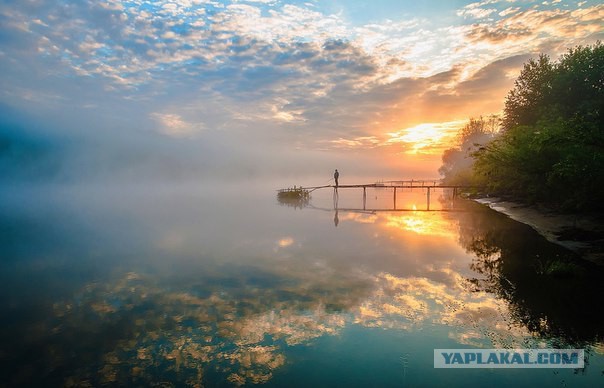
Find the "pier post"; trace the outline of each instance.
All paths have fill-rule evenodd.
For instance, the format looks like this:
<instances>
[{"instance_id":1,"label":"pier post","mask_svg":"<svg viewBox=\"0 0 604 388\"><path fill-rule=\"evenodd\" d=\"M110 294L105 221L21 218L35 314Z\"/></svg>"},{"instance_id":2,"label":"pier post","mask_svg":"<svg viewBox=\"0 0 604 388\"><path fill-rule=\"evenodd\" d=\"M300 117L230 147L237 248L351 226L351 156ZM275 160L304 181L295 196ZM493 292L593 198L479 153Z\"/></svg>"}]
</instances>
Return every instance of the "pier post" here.
<instances>
[{"instance_id":1,"label":"pier post","mask_svg":"<svg viewBox=\"0 0 604 388\"><path fill-rule=\"evenodd\" d=\"M393 202L393 207L396 211L396 204L397 196L396 198L397 192L397 188L395 187L394 186Z\"/></svg>"},{"instance_id":2,"label":"pier post","mask_svg":"<svg viewBox=\"0 0 604 388\"><path fill-rule=\"evenodd\" d=\"M428 187L427 190L427 210L430 210L430 187Z\"/></svg>"},{"instance_id":3,"label":"pier post","mask_svg":"<svg viewBox=\"0 0 604 388\"><path fill-rule=\"evenodd\" d=\"M366 188L367 187L363 186L363 210L366 210Z\"/></svg>"}]
</instances>

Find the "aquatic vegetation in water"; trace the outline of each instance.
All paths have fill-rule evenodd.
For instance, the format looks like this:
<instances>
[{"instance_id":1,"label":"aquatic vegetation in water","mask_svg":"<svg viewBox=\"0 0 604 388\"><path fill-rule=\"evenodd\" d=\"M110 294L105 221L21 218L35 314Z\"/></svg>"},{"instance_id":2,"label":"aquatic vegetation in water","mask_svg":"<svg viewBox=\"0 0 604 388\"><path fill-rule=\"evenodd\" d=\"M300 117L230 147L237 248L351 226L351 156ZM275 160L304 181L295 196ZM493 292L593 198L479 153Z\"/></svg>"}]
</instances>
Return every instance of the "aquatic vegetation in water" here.
<instances>
[{"instance_id":1,"label":"aquatic vegetation in water","mask_svg":"<svg viewBox=\"0 0 604 388\"><path fill-rule=\"evenodd\" d=\"M298 187L298 189L295 185L293 188L284 189L279 191L278 194L278 198L281 199L308 199L310 198L310 194L309 190L307 190L301 187Z\"/></svg>"},{"instance_id":2,"label":"aquatic vegetation in water","mask_svg":"<svg viewBox=\"0 0 604 388\"><path fill-rule=\"evenodd\" d=\"M283 189L278 191L277 197L280 204L284 204L290 206L297 207L301 208L309 204L311 198L310 191L303 188L294 186L294 188Z\"/></svg>"},{"instance_id":3,"label":"aquatic vegetation in water","mask_svg":"<svg viewBox=\"0 0 604 388\"><path fill-rule=\"evenodd\" d=\"M536 272L541 275L546 275L555 277L560 278L569 278L581 274L582 268L577 265L569 260L565 260L561 258L554 258L553 260L545 261L545 262L537 260L535 264Z\"/></svg>"}]
</instances>

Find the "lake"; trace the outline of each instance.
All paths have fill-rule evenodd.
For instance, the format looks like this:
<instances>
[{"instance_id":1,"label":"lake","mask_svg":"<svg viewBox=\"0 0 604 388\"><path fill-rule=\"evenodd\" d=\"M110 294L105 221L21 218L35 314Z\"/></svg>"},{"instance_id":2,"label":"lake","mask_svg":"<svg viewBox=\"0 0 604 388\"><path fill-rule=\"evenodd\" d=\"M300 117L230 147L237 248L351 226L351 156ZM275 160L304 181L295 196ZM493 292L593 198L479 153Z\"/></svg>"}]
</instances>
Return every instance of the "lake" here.
<instances>
[{"instance_id":1,"label":"lake","mask_svg":"<svg viewBox=\"0 0 604 388\"><path fill-rule=\"evenodd\" d=\"M399 190L395 210L392 189L368 189L365 203L360 189L317 190L308 203L278 202L274 186L229 184L222 187L188 186L85 186L6 189L0 194L1 386L342 386L588 386L604 386L604 314L601 307L604 292L603 269L577 259L572 253L543 239L531 228L474 202L455 198L444 190L432 190L429 207L425 189ZM433 349L462 348L537 348L585 348L585 369L433 369Z\"/></svg>"}]
</instances>

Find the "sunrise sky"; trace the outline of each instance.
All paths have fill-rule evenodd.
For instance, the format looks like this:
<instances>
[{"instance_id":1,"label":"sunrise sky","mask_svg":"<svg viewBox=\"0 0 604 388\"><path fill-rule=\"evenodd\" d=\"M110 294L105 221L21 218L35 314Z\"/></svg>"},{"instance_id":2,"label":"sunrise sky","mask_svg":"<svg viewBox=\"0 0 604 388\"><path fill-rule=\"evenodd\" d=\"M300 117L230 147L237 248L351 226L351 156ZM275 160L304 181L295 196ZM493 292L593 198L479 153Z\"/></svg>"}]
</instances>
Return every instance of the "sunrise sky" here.
<instances>
[{"instance_id":1,"label":"sunrise sky","mask_svg":"<svg viewBox=\"0 0 604 388\"><path fill-rule=\"evenodd\" d=\"M487 0L481 2L436 0L308 1L254 0L226 1L185 0L165 1L51 1L21 0L0 2L0 105L5 125L52 143L61 165L59 174L130 176L230 177L261 176L268 173L300 178L324 173L328 178L334 167L350 175L380 178L436 177L441 153L469 117L501 112L504 100L524 62L542 52L555 58L570 47L603 39L604 6L598 1L555 1Z\"/></svg>"}]
</instances>

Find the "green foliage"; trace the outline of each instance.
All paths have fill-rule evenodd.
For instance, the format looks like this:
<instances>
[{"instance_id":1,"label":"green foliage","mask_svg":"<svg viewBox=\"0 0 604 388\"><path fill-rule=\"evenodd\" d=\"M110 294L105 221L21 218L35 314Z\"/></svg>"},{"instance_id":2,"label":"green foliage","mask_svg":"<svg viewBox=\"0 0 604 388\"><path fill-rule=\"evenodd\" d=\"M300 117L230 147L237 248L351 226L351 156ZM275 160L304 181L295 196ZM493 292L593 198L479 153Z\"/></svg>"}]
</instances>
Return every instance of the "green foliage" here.
<instances>
[{"instance_id":1,"label":"green foliage","mask_svg":"<svg viewBox=\"0 0 604 388\"><path fill-rule=\"evenodd\" d=\"M533 123L539 116L539 112L542 107L541 101L545 100L550 95L553 66L548 56L543 54L536 60L531 59L525 65L520 75L516 81L514 89L509 92L506 98L503 125L506 130L518 125L524 125Z\"/></svg>"},{"instance_id":2,"label":"green foliage","mask_svg":"<svg viewBox=\"0 0 604 388\"><path fill-rule=\"evenodd\" d=\"M565 210L579 211L584 210L604 209L604 46L598 42L595 46L572 48L554 64L543 54L538 60L527 63L506 99L502 134L489 144L475 151L474 179L484 184L490 191L500 194L507 194L529 201L541 201Z\"/></svg>"}]
</instances>

